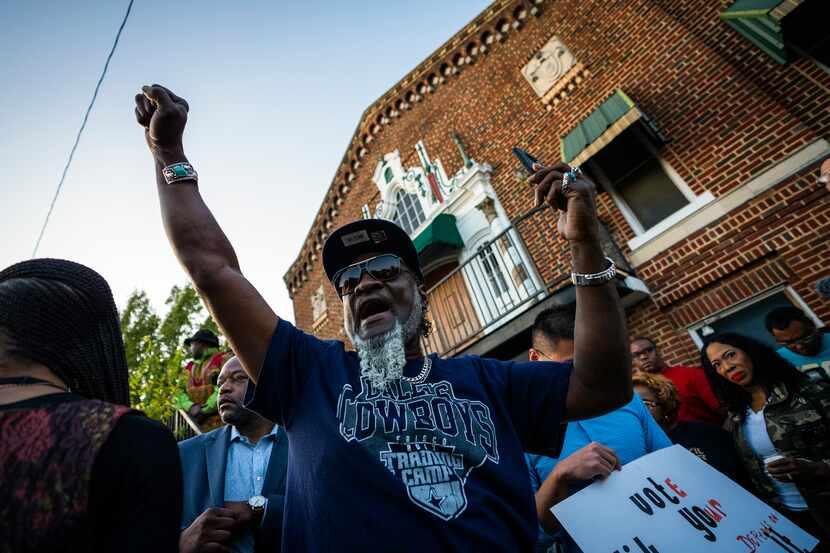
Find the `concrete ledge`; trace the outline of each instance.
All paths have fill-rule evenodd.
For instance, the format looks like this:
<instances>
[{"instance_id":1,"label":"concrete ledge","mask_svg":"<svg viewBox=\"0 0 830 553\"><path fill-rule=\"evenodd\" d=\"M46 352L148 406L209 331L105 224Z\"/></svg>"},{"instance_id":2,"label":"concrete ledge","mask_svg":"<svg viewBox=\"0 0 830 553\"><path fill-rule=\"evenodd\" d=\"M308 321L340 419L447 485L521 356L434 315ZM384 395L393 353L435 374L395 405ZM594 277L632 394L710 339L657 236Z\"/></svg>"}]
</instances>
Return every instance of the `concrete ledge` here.
<instances>
[{"instance_id":1,"label":"concrete ledge","mask_svg":"<svg viewBox=\"0 0 830 553\"><path fill-rule=\"evenodd\" d=\"M640 235L636 236L626 243L632 251L634 251L653 240L662 236L672 229L682 225L692 216L704 207L716 199L710 192L706 192L656 225Z\"/></svg>"}]
</instances>

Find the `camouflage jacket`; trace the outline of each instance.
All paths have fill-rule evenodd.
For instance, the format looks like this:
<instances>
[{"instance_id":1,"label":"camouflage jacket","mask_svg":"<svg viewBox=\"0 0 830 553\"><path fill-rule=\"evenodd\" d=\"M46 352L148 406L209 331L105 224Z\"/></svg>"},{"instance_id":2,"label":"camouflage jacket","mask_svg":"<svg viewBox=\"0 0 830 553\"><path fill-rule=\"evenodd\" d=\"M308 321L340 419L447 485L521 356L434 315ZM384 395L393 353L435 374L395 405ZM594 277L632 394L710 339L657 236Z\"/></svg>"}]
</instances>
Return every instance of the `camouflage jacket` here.
<instances>
[{"instance_id":1,"label":"camouflage jacket","mask_svg":"<svg viewBox=\"0 0 830 553\"><path fill-rule=\"evenodd\" d=\"M814 381L805 381L799 390L790 393L782 384L771 391L764 413L769 436L776 449L783 455L830 463L830 384ZM731 430L744 465L760 498L777 508L782 506L772 482L764 469L763 460L759 459L745 437L740 414L730 413ZM830 527L830 481L816 487L808 488L796 483L815 518L821 521L823 527Z\"/></svg>"}]
</instances>

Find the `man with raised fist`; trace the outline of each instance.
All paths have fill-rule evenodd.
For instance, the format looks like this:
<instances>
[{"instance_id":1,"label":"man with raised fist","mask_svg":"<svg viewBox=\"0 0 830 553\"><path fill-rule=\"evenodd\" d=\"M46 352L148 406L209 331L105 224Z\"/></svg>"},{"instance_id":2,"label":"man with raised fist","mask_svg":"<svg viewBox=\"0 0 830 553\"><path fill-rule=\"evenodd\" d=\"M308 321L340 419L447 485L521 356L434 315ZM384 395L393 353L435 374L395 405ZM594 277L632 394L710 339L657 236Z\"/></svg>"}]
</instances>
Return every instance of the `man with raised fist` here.
<instances>
[{"instance_id":1,"label":"man with raised fist","mask_svg":"<svg viewBox=\"0 0 830 553\"><path fill-rule=\"evenodd\" d=\"M421 339L431 328L425 317L427 297L417 252L409 236L396 224L380 219L359 220L340 227L330 235L322 251L323 268L342 301L345 329L356 350L348 352L342 342L322 341L279 319L240 270L235 252L200 195L196 172L183 153L182 136L188 116L188 103L162 86L152 85L136 96L136 114L154 158L162 216L172 247L257 388L248 407L285 428L289 439L289 463L283 531L283 551L519 551L532 549L538 521L522 451L557 456L565 421L597 416L630 402L632 395L630 364L623 314L614 284L616 268L601 252L593 184L570 166L535 167L536 202L567 207L559 216L558 231L570 244L576 290L576 325L573 364L504 362L472 356L446 359L421 353Z\"/></svg>"}]
</instances>

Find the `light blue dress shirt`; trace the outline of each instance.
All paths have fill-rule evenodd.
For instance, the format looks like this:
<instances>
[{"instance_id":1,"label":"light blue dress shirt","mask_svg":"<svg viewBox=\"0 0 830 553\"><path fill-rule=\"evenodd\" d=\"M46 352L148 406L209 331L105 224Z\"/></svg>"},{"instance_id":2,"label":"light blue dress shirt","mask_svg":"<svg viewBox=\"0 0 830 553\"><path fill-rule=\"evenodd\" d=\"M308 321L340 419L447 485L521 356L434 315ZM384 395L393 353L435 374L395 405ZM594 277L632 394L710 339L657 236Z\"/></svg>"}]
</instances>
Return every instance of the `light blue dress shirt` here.
<instances>
[{"instance_id":1,"label":"light blue dress shirt","mask_svg":"<svg viewBox=\"0 0 830 553\"><path fill-rule=\"evenodd\" d=\"M625 406L600 417L574 422L568 424L560 459L565 458L594 441L598 442L614 450L622 466L647 454L672 445L671 441L654 419L638 395L634 394L633 399ZM526 454L534 494L557 464L558 459L535 455ZM578 548L564 532L558 532L554 535L547 535L540 526L536 551L548 551L556 540L560 540L562 549L567 552L579 552ZM571 489L571 494L590 483L586 482Z\"/></svg>"},{"instance_id":2,"label":"light blue dress shirt","mask_svg":"<svg viewBox=\"0 0 830 553\"><path fill-rule=\"evenodd\" d=\"M254 445L233 426L231 430L231 437L227 455L227 462L225 474L224 501L243 501L247 502L250 497L261 494L271 454L277 435L278 426L274 425L270 433L263 437ZM254 553L254 537L251 531L247 530L231 543L231 550L237 553ZM266 511L268 506L266 501Z\"/></svg>"}]
</instances>

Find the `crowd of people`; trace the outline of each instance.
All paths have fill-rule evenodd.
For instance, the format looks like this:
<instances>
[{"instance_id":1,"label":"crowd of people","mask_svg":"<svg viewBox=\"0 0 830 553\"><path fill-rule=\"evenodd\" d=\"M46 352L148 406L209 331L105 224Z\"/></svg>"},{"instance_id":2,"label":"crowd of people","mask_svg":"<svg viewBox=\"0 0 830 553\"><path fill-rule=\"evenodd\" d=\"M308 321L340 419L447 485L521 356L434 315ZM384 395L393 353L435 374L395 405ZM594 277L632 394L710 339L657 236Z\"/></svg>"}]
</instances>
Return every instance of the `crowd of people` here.
<instances>
[{"instance_id":1,"label":"crowd of people","mask_svg":"<svg viewBox=\"0 0 830 553\"><path fill-rule=\"evenodd\" d=\"M364 218L334 230L322 249L323 269L343 303L344 330L352 344L317 339L278 317L242 273L232 247L198 192L198 175L185 156L181 141L189 109L186 101L155 84L136 95L136 114L154 158L163 222L174 251L228 340L233 356L221 352L217 336L204 328L186 341L194 360L186 367L189 383L175 404L199 424L204 433L178 444L166 428L128 407L128 370L115 306L107 282L91 269L68 261L41 259L15 264L0 275L0 552L81 551L239 552L296 551L580 551L550 510L553 505L636 459L672 444L680 444L823 541L819 552L830 536L830 345L827 334L797 308L775 309L765 324L779 351L738 333L705 335L699 366L669 365L656 339L628 335L617 291L614 265L601 251L593 182L568 165L535 166L536 202L562 206L556 230L570 245L576 302L540 312L533 326L527 362L510 362L472 356L446 359L422 350L422 338L430 333L427 298L417 252L407 233L390 221Z\"/></svg>"},{"instance_id":2,"label":"crowd of people","mask_svg":"<svg viewBox=\"0 0 830 553\"><path fill-rule=\"evenodd\" d=\"M527 455L541 529L535 550L574 552L581 550L559 526L549 508L598 478L603 478L629 462L658 449L678 443L816 536L827 539L830 523L828 497L830 474L827 461L830 411L830 353L824 345L827 335L797 308L786 307L772 310L765 320L770 333L781 346L777 352L757 340L734 333L711 334L702 341L701 367L667 366L654 339L634 336L630 345L634 370L632 379L635 397L628 405L600 417L568 423L563 450L558 460L536 455ZM530 360L568 361L573 357L573 308L563 307L543 311L535 320Z\"/></svg>"}]
</instances>

